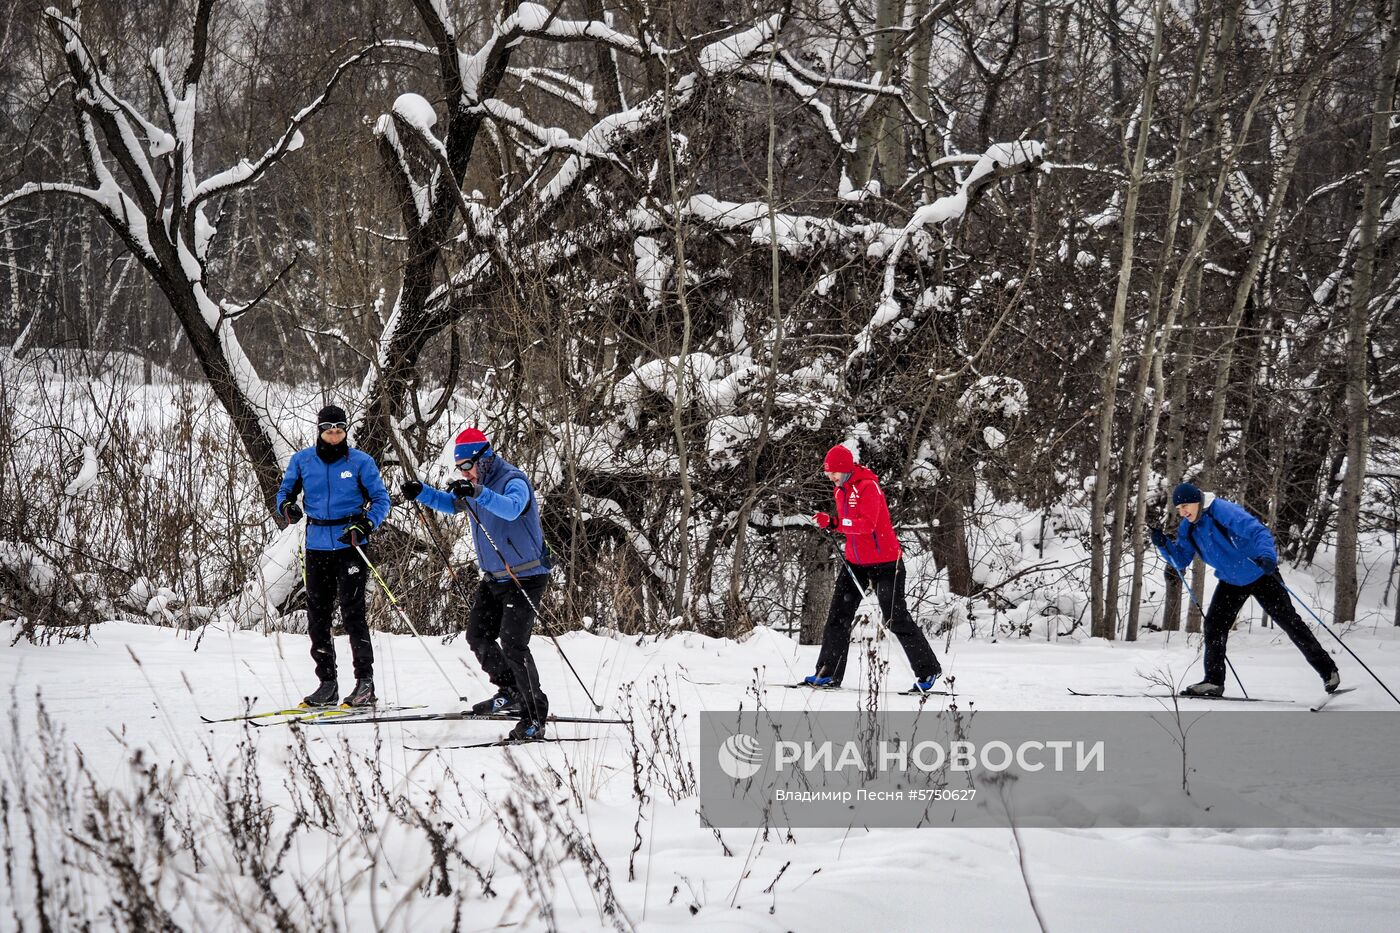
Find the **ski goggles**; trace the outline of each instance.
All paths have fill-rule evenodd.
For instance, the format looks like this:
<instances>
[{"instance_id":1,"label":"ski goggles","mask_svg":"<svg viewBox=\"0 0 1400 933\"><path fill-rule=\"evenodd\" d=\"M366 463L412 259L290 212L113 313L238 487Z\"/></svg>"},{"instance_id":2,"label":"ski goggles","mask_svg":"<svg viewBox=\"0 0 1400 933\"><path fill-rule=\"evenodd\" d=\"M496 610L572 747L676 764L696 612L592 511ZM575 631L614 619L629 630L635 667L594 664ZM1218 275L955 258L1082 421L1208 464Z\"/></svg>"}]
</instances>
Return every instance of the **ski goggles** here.
<instances>
[{"instance_id":1,"label":"ski goggles","mask_svg":"<svg viewBox=\"0 0 1400 933\"><path fill-rule=\"evenodd\" d=\"M476 466L478 461L482 458L483 454L479 454L471 458L456 461L456 466L458 470L464 473L468 472Z\"/></svg>"},{"instance_id":2,"label":"ski goggles","mask_svg":"<svg viewBox=\"0 0 1400 933\"><path fill-rule=\"evenodd\" d=\"M349 423L342 421L336 422L320 422L318 425L318 430L324 432L329 430L336 429L343 431L348 431Z\"/></svg>"}]
</instances>

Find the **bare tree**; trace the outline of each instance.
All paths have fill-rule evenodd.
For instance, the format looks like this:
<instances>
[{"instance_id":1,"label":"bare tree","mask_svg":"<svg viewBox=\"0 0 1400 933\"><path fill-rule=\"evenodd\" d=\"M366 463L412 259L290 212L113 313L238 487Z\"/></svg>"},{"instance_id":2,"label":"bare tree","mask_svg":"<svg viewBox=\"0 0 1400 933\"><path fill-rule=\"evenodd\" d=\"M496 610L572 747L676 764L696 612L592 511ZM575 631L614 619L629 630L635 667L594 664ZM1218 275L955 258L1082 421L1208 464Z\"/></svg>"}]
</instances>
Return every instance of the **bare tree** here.
<instances>
[{"instance_id":1,"label":"bare tree","mask_svg":"<svg viewBox=\"0 0 1400 933\"><path fill-rule=\"evenodd\" d=\"M156 47L149 56L149 71L159 95L160 116L149 116L117 92L116 81L87 44L80 20L49 9L44 15L55 40L62 46L70 78L74 117L89 183L31 182L0 198L0 209L30 198L51 195L77 198L96 211L143 266L170 304L212 389L226 409L247 452L265 502L272 505L282 462L291 449L276 433L267 388L236 334L235 322L259 303L260 295L243 304L216 301L207 277L211 244L219 231L207 213L210 204L260 180L285 156L303 145L302 127L322 107L345 71L371 51L366 48L340 64L319 96L295 114L279 137L259 156L199 179L196 167L196 118L207 56L214 0L199 0L187 63L177 85L166 49Z\"/></svg>"},{"instance_id":2,"label":"bare tree","mask_svg":"<svg viewBox=\"0 0 1400 933\"><path fill-rule=\"evenodd\" d=\"M1385 196L1387 161L1400 51L1400 0L1390 0L1376 83L1354 273L1352 278L1348 320L1346 360L1347 463L1337 521L1336 574L1334 589L1334 613L1338 623L1354 620L1358 593L1356 564L1358 559L1357 537L1370 442L1370 394L1368 388L1369 327L1381 206Z\"/></svg>"}]
</instances>

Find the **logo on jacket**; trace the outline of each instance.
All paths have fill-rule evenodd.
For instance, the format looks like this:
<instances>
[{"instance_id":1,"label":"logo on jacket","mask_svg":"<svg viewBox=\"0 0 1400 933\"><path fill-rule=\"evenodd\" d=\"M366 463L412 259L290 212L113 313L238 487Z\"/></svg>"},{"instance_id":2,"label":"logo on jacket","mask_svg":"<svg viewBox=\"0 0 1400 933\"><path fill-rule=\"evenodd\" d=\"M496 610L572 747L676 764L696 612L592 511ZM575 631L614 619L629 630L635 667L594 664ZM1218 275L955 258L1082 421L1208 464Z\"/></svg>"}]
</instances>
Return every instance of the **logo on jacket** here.
<instances>
[{"instance_id":1,"label":"logo on jacket","mask_svg":"<svg viewBox=\"0 0 1400 933\"><path fill-rule=\"evenodd\" d=\"M340 478L344 479L348 479L353 477L353 473L349 470L341 471Z\"/></svg>"},{"instance_id":2,"label":"logo on jacket","mask_svg":"<svg viewBox=\"0 0 1400 933\"><path fill-rule=\"evenodd\" d=\"M852 488L848 494L848 509L855 509L859 500L859 494L855 488Z\"/></svg>"}]
</instances>

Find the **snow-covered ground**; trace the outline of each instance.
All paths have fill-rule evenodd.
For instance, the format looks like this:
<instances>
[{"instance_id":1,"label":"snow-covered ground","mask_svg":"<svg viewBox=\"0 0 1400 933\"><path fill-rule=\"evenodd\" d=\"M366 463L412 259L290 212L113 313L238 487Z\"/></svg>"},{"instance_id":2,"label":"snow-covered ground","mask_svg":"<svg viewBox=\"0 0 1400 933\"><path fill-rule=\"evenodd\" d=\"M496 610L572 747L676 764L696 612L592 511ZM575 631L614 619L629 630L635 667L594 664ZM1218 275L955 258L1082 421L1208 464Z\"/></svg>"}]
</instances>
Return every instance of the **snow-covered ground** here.
<instances>
[{"instance_id":1,"label":"snow-covered ground","mask_svg":"<svg viewBox=\"0 0 1400 933\"><path fill-rule=\"evenodd\" d=\"M573 632L559 641L608 713L634 715L637 747L624 726L558 726L555 734L596 737L591 741L507 749L409 750L496 738L507 727L489 722L329 727L206 725L198 717L235 714L247 696L259 707L292 702L312 685L305 637L207 630L202 636L120 622L95 626L92 640L38 647L18 642L0 653L0 671L14 701L3 776L12 878L0 894L0 927L36 928L36 880L27 848L34 839L51 909L67 900L69 916L51 915L57 930L93 916L99 926L136 927L164 915L185 929L291 928L512 929L1037 930L1014 839L1007 829L716 831L700 826L694 788L700 710L854 709L861 696L850 692L814 694L780 687L811 671L817 650L762 628L740 643L687 634L652 640ZM1048 930L1378 930L1391 928L1400 909L1400 830L1022 830L1019 855ZM988 710L1152 709L1150 699L1074 698L1067 688L1129 692L1148 686L1136 673L1168 670L1179 683L1199 679L1198 637L1152 633L1137 643L967 639L959 629L941 656L965 704ZM376 635L380 699L455 709L457 693L484 697L489 691L463 641L430 641L452 684L411 636ZM1277 629L1254 627L1232 636L1231 658L1253 695L1311 700L1320 695L1316 677ZM1400 682L1400 635L1384 623L1354 627L1347 641L1392 686ZM556 712L588 715L589 705L548 640L537 637L535 651ZM1325 633L1353 692L1332 704L1337 709L1399 709ZM901 653L883 638L875 648L889 663L888 684L903 688L911 678ZM887 708L914 707L914 698L887 697ZM39 701L52 727L41 735Z\"/></svg>"}]
</instances>

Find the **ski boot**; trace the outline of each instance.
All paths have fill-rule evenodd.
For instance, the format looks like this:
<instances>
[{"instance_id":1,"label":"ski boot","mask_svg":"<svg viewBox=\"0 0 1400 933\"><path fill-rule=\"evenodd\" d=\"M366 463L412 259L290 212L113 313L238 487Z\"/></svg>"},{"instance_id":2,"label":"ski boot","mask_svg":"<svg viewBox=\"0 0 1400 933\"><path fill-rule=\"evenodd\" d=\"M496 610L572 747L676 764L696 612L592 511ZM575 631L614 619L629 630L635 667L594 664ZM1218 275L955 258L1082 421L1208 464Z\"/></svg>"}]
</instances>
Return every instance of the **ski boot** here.
<instances>
[{"instance_id":1,"label":"ski boot","mask_svg":"<svg viewBox=\"0 0 1400 933\"><path fill-rule=\"evenodd\" d=\"M1182 689L1179 694L1185 697L1221 697L1223 694L1223 685L1214 684L1207 681L1203 681Z\"/></svg>"},{"instance_id":2,"label":"ski boot","mask_svg":"<svg viewBox=\"0 0 1400 933\"><path fill-rule=\"evenodd\" d=\"M492 715L509 713L519 710L520 704L518 696L507 690L502 690L494 696L473 705L470 712L474 715Z\"/></svg>"},{"instance_id":3,"label":"ski boot","mask_svg":"<svg viewBox=\"0 0 1400 933\"><path fill-rule=\"evenodd\" d=\"M353 708L372 707L378 702L374 690L372 678L358 678L352 692L343 699L342 705Z\"/></svg>"},{"instance_id":4,"label":"ski boot","mask_svg":"<svg viewBox=\"0 0 1400 933\"><path fill-rule=\"evenodd\" d=\"M1324 684L1325 691L1329 694L1336 692L1340 684L1340 675L1339 670L1336 669L1325 679Z\"/></svg>"},{"instance_id":5,"label":"ski boot","mask_svg":"<svg viewBox=\"0 0 1400 933\"><path fill-rule=\"evenodd\" d=\"M524 743L544 740L546 736L546 726L543 721L531 719L522 719L510 732L507 737L507 741L513 743Z\"/></svg>"},{"instance_id":6,"label":"ski boot","mask_svg":"<svg viewBox=\"0 0 1400 933\"><path fill-rule=\"evenodd\" d=\"M933 691L938 680L941 675L941 671L937 671L929 676L916 681L909 692L919 694L929 693Z\"/></svg>"},{"instance_id":7,"label":"ski boot","mask_svg":"<svg viewBox=\"0 0 1400 933\"><path fill-rule=\"evenodd\" d=\"M337 682L333 680L321 681L317 689L310 694L303 698L302 705L309 708L330 707L337 705L339 695Z\"/></svg>"},{"instance_id":8,"label":"ski boot","mask_svg":"<svg viewBox=\"0 0 1400 933\"><path fill-rule=\"evenodd\" d=\"M824 676L816 674L804 678L802 682L803 685L817 689L835 689L841 685L835 682L834 677Z\"/></svg>"}]
</instances>

